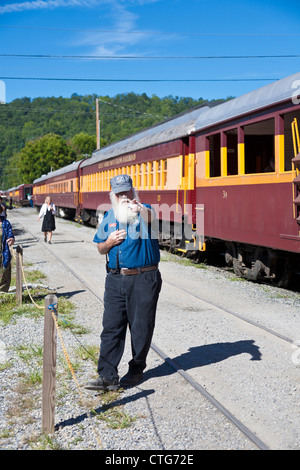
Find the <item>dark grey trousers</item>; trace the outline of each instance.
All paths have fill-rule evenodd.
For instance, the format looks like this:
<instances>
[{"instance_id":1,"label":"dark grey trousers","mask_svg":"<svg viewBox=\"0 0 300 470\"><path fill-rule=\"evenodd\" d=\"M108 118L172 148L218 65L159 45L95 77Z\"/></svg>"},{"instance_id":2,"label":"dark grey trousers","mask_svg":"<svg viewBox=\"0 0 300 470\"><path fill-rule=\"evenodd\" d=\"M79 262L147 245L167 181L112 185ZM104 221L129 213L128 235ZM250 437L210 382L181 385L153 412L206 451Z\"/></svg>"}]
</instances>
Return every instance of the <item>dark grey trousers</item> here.
<instances>
[{"instance_id":1,"label":"dark grey trousers","mask_svg":"<svg viewBox=\"0 0 300 470\"><path fill-rule=\"evenodd\" d=\"M100 354L98 364L98 371L99 375L108 379L118 379L118 366L124 351L127 325L129 325L131 336L131 341L132 359L129 363L129 370L135 373L141 373L146 366L146 358L150 348L155 324L156 311L157 303L162 283L161 276L159 270L142 272L141 274L128 276L120 274L108 273L106 278L104 300L103 330L101 334Z\"/></svg>"},{"instance_id":2,"label":"dark grey trousers","mask_svg":"<svg viewBox=\"0 0 300 470\"><path fill-rule=\"evenodd\" d=\"M3 292L8 292L10 287L11 281L11 264L9 264L9 266L3 271L2 276L0 274L0 291Z\"/></svg>"}]
</instances>

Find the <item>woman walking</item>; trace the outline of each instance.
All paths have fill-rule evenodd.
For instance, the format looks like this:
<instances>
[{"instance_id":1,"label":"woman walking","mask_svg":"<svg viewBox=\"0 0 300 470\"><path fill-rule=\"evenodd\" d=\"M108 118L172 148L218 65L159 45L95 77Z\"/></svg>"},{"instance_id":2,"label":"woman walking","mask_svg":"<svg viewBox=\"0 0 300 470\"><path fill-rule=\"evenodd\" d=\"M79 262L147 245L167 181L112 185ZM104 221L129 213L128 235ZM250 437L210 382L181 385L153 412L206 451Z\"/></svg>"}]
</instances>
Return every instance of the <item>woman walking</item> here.
<instances>
[{"instance_id":1,"label":"woman walking","mask_svg":"<svg viewBox=\"0 0 300 470\"><path fill-rule=\"evenodd\" d=\"M52 234L56 227L55 224L55 219L54 214L55 216L56 210L55 206L51 201L50 196L46 196L45 202L42 206L39 215L38 219L39 221L41 217L44 217L41 231L44 232L44 240L47 244L47 237L49 233L49 236L48 243L51 244Z\"/></svg>"}]
</instances>

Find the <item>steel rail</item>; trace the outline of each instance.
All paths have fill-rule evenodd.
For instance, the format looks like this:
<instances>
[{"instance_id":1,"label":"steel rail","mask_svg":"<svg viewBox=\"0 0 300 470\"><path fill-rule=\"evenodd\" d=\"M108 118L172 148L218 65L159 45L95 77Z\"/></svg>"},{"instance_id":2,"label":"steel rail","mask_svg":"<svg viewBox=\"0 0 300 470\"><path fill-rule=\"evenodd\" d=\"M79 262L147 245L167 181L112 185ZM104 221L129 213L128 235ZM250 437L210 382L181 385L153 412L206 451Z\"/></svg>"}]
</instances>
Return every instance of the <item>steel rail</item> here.
<instances>
[{"instance_id":1,"label":"steel rail","mask_svg":"<svg viewBox=\"0 0 300 470\"><path fill-rule=\"evenodd\" d=\"M167 363L207 400L220 412L250 441L260 450L270 450L269 447L227 409L206 390L186 372L172 359L167 356L167 354L160 349L152 342L151 345L151 349ZM41 247L49 252L75 277L103 304L103 300L76 272L66 263L51 250L48 247L41 244ZM30 232L29 232L36 240L41 241Z\"/></svg>"},{"instance_id":2,"label":"steel rail","mask_svg":"<svg viewBox=\"0 0 300 470\"><path fill-rule=\"evenodd\" d=\"M267 333L289 343L294 344L294 340L291 339L265 326L257 323L254 321L243 316L243 315L239 314L212 302L207 300L196 294L192 293L185 289L169 282L164 280L164 284L168 284L173 287L178 289L186 294L191 296L226 313L237 318L242 321L246 322L255 327L262 330Z\"/></svg>"},{"instance_id":3,"label":"steel rail","mask_svg":"<svg viewBox=\"0 0 300 470\"><path fill-rule=\"evenodd\" d=\"M270 448L253 432L237 418L226 408L198 382L195 380L172 359L152 342L151 345L151 349L159 356L205 398L212 405L228 419L240 432L260 450L270 450ZM84 280L73 269L51 250L42 244L40 246L49 253L56 259L75 277L103 304L103 300ZM166 283L181 290L187 294L195 297L202 301L233 315L244 321L248 320L238 314L236 314L202 298L166 281L163 282ZM35 241L40 242L40 240L28 230L24 228L26 232L30 234ZM291 341L280 335L280 338L289 342ZM270 330L266 329L267 332L279 336ZM258 326L253 322L250 321L251 325Z\"/></svg>"}]
</instances>

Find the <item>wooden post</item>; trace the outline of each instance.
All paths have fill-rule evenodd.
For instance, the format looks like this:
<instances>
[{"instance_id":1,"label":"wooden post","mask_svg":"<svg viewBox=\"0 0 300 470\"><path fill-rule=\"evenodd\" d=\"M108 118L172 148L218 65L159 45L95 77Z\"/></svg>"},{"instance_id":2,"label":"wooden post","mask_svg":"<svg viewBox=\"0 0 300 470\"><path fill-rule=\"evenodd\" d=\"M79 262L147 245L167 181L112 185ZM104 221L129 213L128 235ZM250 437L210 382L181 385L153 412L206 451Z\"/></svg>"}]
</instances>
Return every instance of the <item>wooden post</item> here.
<instances>
[{"instance_id":1,"label":"wooden post","mask_svg":"<svg viewBox=\"0 0 300 470\"><path fill-rule=\"evenodd\" d=\"M54 422L55 400L55 389L56 367L56 350L57 336L56 327L49 305L53 305L57 304L57 297L51 293L45 299L44 330L44 340L43 363L42 401L42 432L46 434L54 434Z\"/></svg>"},{"instance_id":2,"label":"wooden post","mask_svg":"<svg viewBox=\"0 0 300 470\"><path fill-rule=\"evenodd\" d=\"M23 250L22 248L19 244L16 249L16 254L17 252L16 259L16 301L17 305L22 305L22 300L23 280L22 270L23 262Z\"/></svg>"},{"instance_id":3,"label":"wooden post","mask_svg":"<svg viewBox=\"0 0 300 470\"><path fill-rule=\"evenodd\" d=\"M99 115L100 117L99 106L99 100L100 99L96 98L96 133L97 149L100 149L100 120Z\"/></svg>"}]
</instances>

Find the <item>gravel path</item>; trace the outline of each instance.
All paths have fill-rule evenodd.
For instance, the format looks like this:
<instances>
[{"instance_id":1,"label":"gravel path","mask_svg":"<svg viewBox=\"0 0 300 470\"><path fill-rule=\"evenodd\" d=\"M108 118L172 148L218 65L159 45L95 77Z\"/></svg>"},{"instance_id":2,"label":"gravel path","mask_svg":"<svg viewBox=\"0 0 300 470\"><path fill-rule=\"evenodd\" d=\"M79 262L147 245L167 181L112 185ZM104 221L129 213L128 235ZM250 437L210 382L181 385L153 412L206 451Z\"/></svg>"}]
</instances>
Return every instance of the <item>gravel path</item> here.
<instances>
[{"instance_id":1,"label":"gravel path","mask_svg":"<svg viewBox=\"0 0 300 470\"><path fill-rule=\"evenodd\" d=\"M96 367L92 360L79 354L79 342L86 347L98 348L101 328L103 285L105 275L104 258L98 255L92 241L94 230L57 219L57 228L51 246L44 244L35 210L19 209L9 213L9 218L17 232L17 242L23 246L26 270L38 269L46 275L45 284L59 296L69 299L73 304L74 323L88 329L85 334L74 336L69 329L63 329L62 333L72 364L76 363L76 374L85 401L82 405L76 385L68 371L59 339L57 349L58 358L56 384L55 434L47 438L41 434L41 384L28 384L28 378L41 373L41 357L36 354L26 357L29 351L39 351L43 344L43 313L35 318L31 314L15 315L10 323L0 327L0 363L10 365L0 369L0 449L53 449L154 450L187 451L217 449L257 449L251 442L201 395L151 349L144 382L137 387L114 394L101 394L84 390L85 383L96 375ZM206 300L248 316L252 321L263 324L291 338L295 343L300 339L299 322L299 295L267 286L261 286L247 282L232 282L233 276L214 268L202 269L162 260L161 268L164 284L159 303L154 343L178 363L254 432L272 449L299 449L299 365L297 344L289 344L223 313L211 305L185 294L170 284L175 283ZM127 364L130 359L129 340L120 367L120 376L127 372ZM75 272L90 286L96 296L74 275ZM70 264L72 271L58 259ZM169 256L163 253L162 258L168 260Z\"/></svg>"}]
</instances>

